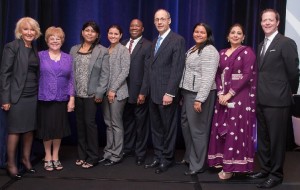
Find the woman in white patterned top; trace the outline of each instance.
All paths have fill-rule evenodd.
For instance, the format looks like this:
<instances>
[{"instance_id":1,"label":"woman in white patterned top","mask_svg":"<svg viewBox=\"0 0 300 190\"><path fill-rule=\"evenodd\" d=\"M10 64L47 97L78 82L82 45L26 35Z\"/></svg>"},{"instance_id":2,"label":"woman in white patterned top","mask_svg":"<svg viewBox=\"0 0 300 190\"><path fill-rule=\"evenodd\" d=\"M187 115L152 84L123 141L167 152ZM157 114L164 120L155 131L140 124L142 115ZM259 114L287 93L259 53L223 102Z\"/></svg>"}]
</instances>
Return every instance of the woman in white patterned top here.
<instances>
[{"instance_id":1,"label":"woman in white patterned top","mask_svg":"<svg viewBox=\"0 0 300 190\"><path fill-rule=\"evenodd\" d=\"M186 151L184 158L181 162L189 164L189 170L185 171L185 175L194 175L205 171L206 165L207 150L212 116L213 114L213 108L216 97L216 91L215 76L219 61L219 53L213 45L214 41L212 32L209 26L204 23L199 23L195 25L193 32L193 37L196 44L187 51L185 68L183 74L180 84L180 88L182 89L183 103L181 117L181 123L183 135L185 141Z\"/></svg>"}]
</instances>

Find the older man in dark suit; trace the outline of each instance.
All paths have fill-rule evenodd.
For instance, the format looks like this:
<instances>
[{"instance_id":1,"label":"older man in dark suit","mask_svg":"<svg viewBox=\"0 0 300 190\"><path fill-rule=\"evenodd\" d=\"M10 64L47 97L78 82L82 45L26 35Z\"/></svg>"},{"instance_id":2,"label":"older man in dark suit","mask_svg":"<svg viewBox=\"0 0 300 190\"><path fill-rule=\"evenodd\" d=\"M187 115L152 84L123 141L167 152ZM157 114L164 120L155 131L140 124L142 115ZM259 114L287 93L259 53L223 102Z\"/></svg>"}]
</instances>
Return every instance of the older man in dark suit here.
<instances>
[{"instance_id":1,"label":"older man in dark suit","mask_svg":"<svg viewBox=\"0 0 300 190\"><path fill-rule=\"evenodd\" d=\"M177 130L177 110L179 98L178 89L184 66L185 60L185 42L184 38L170 30L171 19L168 11L161 9L155 12L154 23L159 33L158 39L154 39L149 64L150 101L149 105L150 111L151 128L154 153L154 157L153 162L145 165L145 168L156 168L155 173L160 173L164 172L173 164L174 160L175 145Z\"/></svg>"},{"instance_id":2,"label":"older man in dark suit","mask_svg":"<svg viewBox=\"0 0 300 190\"><path fill-rule=\"evenodd\" d=\"M285 155L287 126L290 115L290 107L292 103L292 94L297 92L299 80L299 61L296 44L293 40L278 33L279 15L277 11L272 9L265 9L261 15L261 25L265 35L265 40L259 45L257 54L258 60L258 74L257 97L258 143L258 157L261 168L260 172L249 176L252 178L266 178L263 182L257 185L258 188L271 188L281 183L283 179L283 167Z\"/></svg>"},{"instance_id":3,"label":"older man in dark suit","mask_svg":"<svg viewBox=\"0 0 300 190\"><path fill-rule=\"evenodd\" d=\"M145 74L148 73L147 68L147 62L150 56L151 46L151 42L146 39L142 36L144 29L142 21L138 19L133 19L131 22L129 27L130 39L125 40L121 43L126 46L131 54L130 68L129 73L127 80L129 95L128 101L127 101L123 115L124 133L124 157L128 156L134 153L136 157L136 164L140 165L144 164L146 153L150 124L149 126L148 98L146 97L148 94L148 88L145 81L147 78Z\"/></svg>"}]
</instances>

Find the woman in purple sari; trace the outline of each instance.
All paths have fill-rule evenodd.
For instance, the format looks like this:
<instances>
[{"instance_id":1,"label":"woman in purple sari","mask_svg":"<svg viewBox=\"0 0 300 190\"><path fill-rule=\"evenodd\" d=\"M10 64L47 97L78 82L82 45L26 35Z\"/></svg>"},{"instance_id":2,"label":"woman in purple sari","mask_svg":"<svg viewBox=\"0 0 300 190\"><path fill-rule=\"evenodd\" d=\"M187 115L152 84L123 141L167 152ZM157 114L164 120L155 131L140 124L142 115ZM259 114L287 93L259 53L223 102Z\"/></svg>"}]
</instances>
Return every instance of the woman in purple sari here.
<instances>
[{"instance_id":1,"label":"woman in purple sari","mask_svg":"<svg viewBox=\"0 0 300 190\"><path fill-rule=\"evenodd\" d=\"M256 58L253 50L249 47L242 45L245 35L243 27L239 24L234 24L230 29L227 37L231 47L220 51L220 61L216 77L217 90L218 98L216 102L211 131L208 155L208 165L224 169L218 174L220 179L230 179L235 172L248 172L253 171L254 167L255 141L256 121L255 113L256 97L256 67L255 62Z\"/></svg>"}]
</instances>

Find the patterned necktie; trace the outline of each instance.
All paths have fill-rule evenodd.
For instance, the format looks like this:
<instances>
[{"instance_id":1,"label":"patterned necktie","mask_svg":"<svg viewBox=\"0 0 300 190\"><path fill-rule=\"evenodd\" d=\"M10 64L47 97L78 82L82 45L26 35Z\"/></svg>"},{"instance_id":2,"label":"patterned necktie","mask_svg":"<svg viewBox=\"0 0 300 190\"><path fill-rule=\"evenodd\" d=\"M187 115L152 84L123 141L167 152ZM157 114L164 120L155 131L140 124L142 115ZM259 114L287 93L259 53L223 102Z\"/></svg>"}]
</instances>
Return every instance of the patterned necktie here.
<instances>
[{"instance_id":1,"label":"patterned necktie","mask_svg":"<svg viewBox=\"0 0 300 190\"><path fill-rule=\"evenodd\" d=\"M161 44L162 37L160 36L159 36L155 46L155 50L154 55L156 54Z\"/></svg>"},{"instance_id":2,"label":"patterned necktie","mask_svg":"<svg viewBox=\"0 0 300 190\"><path fill-rule=\"evenodd\" d=\"M129 48L129 52L131 55L132 51L132 47L134 40L130 40Z\"/></svg>"},{"instance_id":3,"label":"patterned necktie","mask_svg":"<svg viewBox=\"0 0 300 190\"><path fill-rule=\"evenodd\" d=\"M262 61L263 59L266 51L267 41L268 43L268 38L265 38L264 41L261 53L260 58Z\"/></svg>"}]
</instances>

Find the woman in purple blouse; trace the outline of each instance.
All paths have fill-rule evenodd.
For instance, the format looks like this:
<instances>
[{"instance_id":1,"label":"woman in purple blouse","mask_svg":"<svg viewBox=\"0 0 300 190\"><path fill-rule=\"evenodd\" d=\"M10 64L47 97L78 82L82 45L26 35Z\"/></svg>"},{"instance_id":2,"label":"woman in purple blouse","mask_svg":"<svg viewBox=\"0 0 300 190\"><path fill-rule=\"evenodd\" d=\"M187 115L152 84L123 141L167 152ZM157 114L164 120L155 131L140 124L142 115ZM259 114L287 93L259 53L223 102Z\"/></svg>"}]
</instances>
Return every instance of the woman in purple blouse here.
<instances>
[{"instance_id":1,"label":"woman in purple blouse","mask_svg":"<svg viewBox=\"0 0 300 190\"><path fill-rule=\"evenodd\" d=\"M59 160L59 151L62 138L71 134L68 119L68 112L74 111L74 91L73 80L72 60L71 56L61 51L60 49L64 41L65 35L63 31L60 27L50 27L46 30L45 39L49 49L44 51L39 52L40 62L40 68L39 89L38 98L39 102L38 123L38 129L37 133L38 137L43 140L45 150L44 169L48 171L58 170L62 170L63 166Z\"/></svg>"},{"instance_id":2,"label":"woman in purple blouse","mask_svg":"<svg viewBox=\"0 0 300 190\"><path fill-rule=\"evenodd\" d=\"M254 157L255 151L254 142L254 138L256 127L256 118L255 114L256 108L256 67L255 62L256 58L253 50L249 47L242 45L245 35L243 27L239 24L235 24L230 29L227 37L231 47L220 51L220 61L216 76L216 80L218 100L216 102L214 115L212 125L211 132L208 155L208 160L209 166L220 167L223 169L219 174L219 178L223 180L230 179L233 175L234 172L249 172L254 170Z\"/></svg>"}]
</instances>

